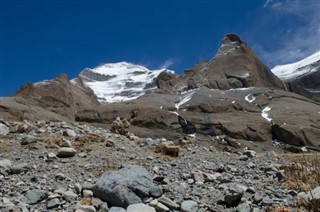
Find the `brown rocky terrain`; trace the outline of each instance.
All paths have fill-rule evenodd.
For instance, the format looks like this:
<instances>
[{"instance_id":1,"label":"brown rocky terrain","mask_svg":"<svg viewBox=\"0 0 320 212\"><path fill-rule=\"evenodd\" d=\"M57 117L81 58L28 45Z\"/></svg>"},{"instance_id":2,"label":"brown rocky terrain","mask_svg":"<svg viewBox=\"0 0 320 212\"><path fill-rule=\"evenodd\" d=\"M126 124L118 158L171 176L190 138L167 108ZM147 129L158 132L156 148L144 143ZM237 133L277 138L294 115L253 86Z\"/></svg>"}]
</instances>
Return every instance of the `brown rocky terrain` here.
<instances>
[{"instance_id":1,"label":"brown rocky terrain","mask_svg":"<svg viewBox=\"0 0 320 212\"><path fill-rule=\"evenodd\" d=\"M30 83L27 83L21 86L16 93L15 96L24 98L30 100L30 104L44 108L48 110L56 113L62 116L73 120L76 113L80 110L98 105L99 103L94 93L88 88L84 86L81 79L77 78L71 82L70 82L66 74L62 74L56 78L52 80L48 80L39 82L34 84Z\"/></svg>"}]
</instances>

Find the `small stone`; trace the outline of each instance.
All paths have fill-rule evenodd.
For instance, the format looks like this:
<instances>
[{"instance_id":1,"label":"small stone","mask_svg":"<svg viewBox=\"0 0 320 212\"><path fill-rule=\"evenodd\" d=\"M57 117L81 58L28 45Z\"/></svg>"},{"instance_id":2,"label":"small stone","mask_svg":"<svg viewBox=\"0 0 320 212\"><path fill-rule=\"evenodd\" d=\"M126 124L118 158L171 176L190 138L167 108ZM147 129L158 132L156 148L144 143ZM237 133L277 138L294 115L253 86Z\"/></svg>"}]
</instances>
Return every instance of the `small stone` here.
<instances>
[{"instance_id":1,"label":"small stone","mask_svg":"<svg viewBox=\"0 0 320 212\"><path fill-rule=\"evenodd\" d=\"M262 205L271 205L275 202L273 200L268 197L264 197L262 200Z\"/></svg>"},{"instance_id":2,"label":"small stone","mask_svg":"<svg viewBox=\"0 0 320 212\"><path fill-rule=\"evenodd\" d=\"M6 159L2 159L4 160L0 160L0 168L5 168L5 169L9 168L12 164L10 160Z\"/></svg>"},{"instance_id":3,"label":"small stone","mask_svg":"<svg viewBox=\"0 0 320 212\"><path fill-rule=\"evenodd\" d=\"M77 212L78 209L80 211L78 212L82 211L80 212L96 212L96 210L94 206L86 205L82 205L78 204L77 207L77 208L76 212Z\"/></svg>"},{"instance_id":4,"label":"small stone","mask_svg":"<svg viewBox=\"0 0 320 212\"><path fill-rule=\"evenodd\" d=\"M56 179L59 180L63 180L67 177L62 173L57 173L55 176Z\"/></svg>"},{"instance_id":5,"label":"small stone","mask_svg":"<svg viewBox=\"0 0 320 212\"><path fill-rule=\"evenodd\" d=\"M93 192L90 190L83 190L83 197L86 198L92 198L93 196Z\"/></svg>"},{"instance_id":6,"label":"small stone","mask_svg":"<svg viewBox=\"0 0 320 212\"><path fill-rule=\"evenodd\" d=\"M74 148L68 147L63 147L59 149L58 152L57 156L61 158L69 157L73 157L76 153L76 150Z\"/></svg>"},{"instance_id":7,"label":"small stone","mask_svg":"<svg viewBox=\"0 0 320 212\"><path fill-rule=\"evenodd\" d=\"M251 211L251 208L249 204L245 203L242 203L238 205L236 209L237 209L237 212L247 212Z\"/></svg>"},{"instance_id":8,"label":"small stone","mask_svg":"<svg viewBox=\"0 0 320 212\"><path fill-rule=\"evenodd\" d=\"M164 196L161 196L158 200L159 202L167 206L168 208L173 209L178 209L179 207L180 206L169 198L163 195Z\"/></svg>"},{"instance_id":9,"label":"small stone","mask_svg":"<svg viewBox=\"0 0 320 212\"><path fill-rule=\"evenodd\" d=\"M133 204L128 206L127 208L127 212L156 212L155 208L142 203L137 203L139 204Z\"/></svg>"},{"instance_id":10,"label":"small stone","mask_svg":"<svg viewBox=\"0 0 320 212\"><path fill-rule=\"evenodd\" d=\"M74 188L76 193L79 194L81 193L82 189L82 188L81 184L77 183L75 183Z\"/></svg>"},{"instance_id":11,"label":"small stone","mask_svg":"<svg viewBox=\"0 0 320 212\"><path fill-rule=\"evenodd\" d=\"M149 204L150 206L155 207L156 207L157 203L158 205L158 201L159 200L156 199L152 200Z\"/></svg>"},{"instance_id":12,"label":"small stone","mask_svg":"<svg viewBox=\"0 0 320 212\"><path fill-rule=\"evenodd\" d=\"M192 172L191 175L196 183L202 183L202 185L205 181L205 179L202 173L197 171L196 172Z\"/></svg>"},{"instance_id":13,"label":"small stone","mask_svg":"<svg viewBox=\"0 0 320 212\"><path fill-rule=\"evenodd\" d=\"M51 209L59 206L60 204L60 200L58 198L55 198L51 199L49 202L48 200L47 207L49 209Z\"/></svg>"},{"instance_id":14,"label":"small stone","mask_svg":"<svg viewBox=\"0 0 320 212\"><path fill-rule=\"evenodd\" d=\"M21 138L21 145L26 145L37 142L38 138L34 136L30 135L25 135L25 136Z\"/></svg>"},{"instance_id":15,"label":"small stone","mask_svg":"<svg viewBox=\"0 0 320 212\"><path fill-rule=\"evenodd\" d=\"M157 207L155 207L157 212L167 212L171 210L166 206L163 204L159 202L158 202L156 206Z\"/></svg>"},{"instance_id":16,"label":"small stone","mask_svg":"<svg viewBox=\"0 0 320 212\"><path fill-rule=\"evenodd\" d=\"M238 159L241 161L246 161L250 158L246 155L241 155Z\"/></svg>"},{"instance_id":17,"label":"small stone","mask_svg":"<svg viewBox=\"0 0 320 212\"><path fill-rule=\"evenodd\" d=\"M256 204L260 203L262 201L263 197L262 193L260 192L256 192L253 199L253 203Z\"/></svg>"},{"instance_id":18,"label":"small stone","mask_svg":"<svg viewBox=\"0 0 320 212\"><path fill-rule=\"evenodd\" d=\"M0 134L2 135L6 135L10 132L10 128L4 124L0 123Z\"/></svg>"},{"instance_id":19,"label":"small stone","mask_svg":"<svg viewBox=\"0 0 320 212\"><path fill-rule=\"evenodd\" d=\"M187 201L183 201L181 205L181 212L197 212L198 210L198 203L192 200L185 200Z\"/></svg>"},{"instance_id":20,"label":"small stone","mask_svg":"<svg viewBox=\"0 0 320 212\"><path fill-rule=\"evenodd\" d=\"M298 192L294 190L289 190L288 193L289 194L294 197L297 196Z\"/></svg>"},{"instance_id":21,"label":"small stone","mask_svg":"<svg viewBox=\"0 0 320 212\"><path fill-rule=\"evenodd\" d=\"M243 153L243 155L245 155L251 158L254 157L256 157L257 153L255 151L251 150L245 150Z\"/></svg>"},{"instance_id":22,"label":"small stone","mask_svg":"<svg viewBox=\"0 0 320 212\"><path fill-rule=\"evenodd\" d=\"M29 171L31 169L29 165L30 164L25 163L21 163L23 164L14 165L10 167L9 173L12 174L20 174L20 173Z\"/></svg>"},{"instance_id":23,"label":"small stone","mask_svg":"<svg viewBox=\"0 0 320 212\"><path fill-rule=\"evenodd\" d=\"M155 166L153 167L153 171L155 174L159 174L160 170L161 169L157 166Z\"/></svg>"},{"instance_id":24,"label":"small stone","mask_svg":"<svg viewBox=\"0 0 320 212\"><path fill-rule=\"evenodd\" d=\"M247 165L248 168L255 168L256 166L253 162L249 162Z\"/></svg>"},{"instance_id":25,"label":"small stone","mask_svg":"<svg viewBox=\"0 0 320 212\"><path fill-rule=\"evenodd\" d=\"M114 147L115 146L115 142L112 140L107 140L106 143L106 147Z\"/></svg>"},{"instance_id":26,"label":"small stone","mask_svg":"<svg viewBox=\"0 0 320 212\"><path fill-rule=\"evenodd\" d=\"M48 153L47 157L50 159L55 159L57 157L55 153L51 152L49 153Z\"/></svg>"},{"instance_id":27,"label":"small stone","mask_svg":"<svg viewBox=\"0 0 320 212\"><path fill-rule=\"evenodd\" d=\"M110 208L109 211L110 212L127 212L126 209L120 207L116 207L114 206Z\"/></svg>"},{"instance_id":28,"label":"small stone","mask_svg":"<svg viewBox=\"0 0 320 212\"><path fill-rule=\"evenodd\" d=\"M64 139L63 140L63 141L61 145L61 147L72 147L72 144L70 140Z\"/></svg>"},{"instance_id":29,"label":"small stone","mask_svg":"<svg viewBox=\"0 0 320 212\"><path fill-rule=\"evenodd\" d=\"M48 197L48 193L45 191L37 189L31 189L33 190L29 190L26 194L26 195L21 198L21 201L28 204L35 204L47 198Z\"/></svg>"},{"instance_id":30,"label":"small stone","mask_svg":"<svg viewBox=\"0 0 320 212\"><path fill-rule=\"evenodd\" d=\"M64 136L74 137L78 136L77 135L75 131L70 129L66 129L63 133Z\"/></svg>"},{"instance_id":31,"label":"small stone","mask_svg":"<svg viewBox=\"0 0 320 212\"><path fill-rule=\"evenodd\" d=\"M227 192L227 193L224 198L224 201L228 207L232 207L237 206L240 202L243 195L243 193L239 191L239 192L232 191L232 192L231 191Z\"/></svg>"},{"instance_id":32,"label":"small stone","mask_svg":"<svg viewBox=\"0 0 320 212\"><path fill-rule=\"evenodd\" d=\"M64 200L65 199L70 202L76 201L78 197L78 195L73 192L74 191L69 190L63 193Z\"/></svg>"}]
</instances>

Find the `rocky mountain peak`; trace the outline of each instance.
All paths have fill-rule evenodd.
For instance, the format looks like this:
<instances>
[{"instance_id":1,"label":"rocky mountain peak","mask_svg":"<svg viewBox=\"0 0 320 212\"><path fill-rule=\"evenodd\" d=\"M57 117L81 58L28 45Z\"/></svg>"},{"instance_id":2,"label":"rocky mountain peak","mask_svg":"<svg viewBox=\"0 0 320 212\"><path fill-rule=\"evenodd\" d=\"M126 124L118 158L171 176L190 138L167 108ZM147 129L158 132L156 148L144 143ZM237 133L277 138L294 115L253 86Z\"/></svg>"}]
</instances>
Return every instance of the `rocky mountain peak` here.
<instances>
[{"instance_id":1,"label":"rocky mountain peak","mask_svg":"<svg viewBox=\"0 0 320 212\"><path fill-rule=\"evenodd\" d=\"M242 42L242 41L238 35L234 34L228 34L226 35L225 35L222 41L222 44L226 44L232 42L237 42L239 44L243 43Z\"/></svg>"}]
</instances>

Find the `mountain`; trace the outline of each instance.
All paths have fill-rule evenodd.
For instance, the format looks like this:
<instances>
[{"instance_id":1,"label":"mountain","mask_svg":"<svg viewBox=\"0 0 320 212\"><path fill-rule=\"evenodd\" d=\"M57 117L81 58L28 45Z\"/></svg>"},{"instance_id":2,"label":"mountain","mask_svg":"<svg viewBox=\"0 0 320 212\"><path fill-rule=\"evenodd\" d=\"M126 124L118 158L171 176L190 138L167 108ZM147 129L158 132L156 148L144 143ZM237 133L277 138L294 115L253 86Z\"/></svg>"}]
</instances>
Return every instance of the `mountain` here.
<instances>
[{"instance_id":1,"label":"mountain","mask_svg":"<svg viewBox=\"0 0 320 212\"><path fill-rule=\"evenodd\" d=\"M164 90L179 91L198 88L204 86L213 89L227 90L231 89L253 87L273 87L281 89L286 89L280 79L275 76L266 65L264 65L261 61L245 42L243 42L236 34L229 34L224 37L216 54L210 61L202 61L179 76L175 76L167 74L160 75L157 83L161 85L160 89Z\"/></svg>"},{"instance_id":2,"label":"mountain","mask_svg":"<svg viewBox=\"0 0 320 212\"><path fill-rule=\"evenodd\" d=\"M52 112L46 119L55 120L66 119L108 126L118 117L123 117L129 120L134 117L129 131L140 137L164 138L175 140L181 138L182 131L178 121L178 115L186 119L196 127L198 139L210 142L213 136L226 136L244 145L264 149L269 149L273 141L278 141L287 145L320 147L320 104L298 94L286 91L284 84L256 55L249 46L236 35L228 33L222 40L216 55L209 61L202 61L180 75L164 69L152 71L144 67L124 62L104 65L91 69L85 69L75 78L70 81L66 75L61 75L54 79L35 83L27 83L21 87L13 98L1 99L0 108L3 117L7 117L12 120L19 119L45 119L45 110ZM38 111L39 106L43 109L39 115Z\"/></svg>"},{"instance_id":3,"label":"mountain","mask_svg":"<svg viewBox=\"0 0 320 212\"><path fill-rule=\"evenodd\" d=\"M283 65L275 66L271 71L276 75L282 80L283 80L288 90L299 94L307 97L316 101L320 102L320 50L312 55L300 61L294 63Z\"/></svg>"},{"instance_id":4,"label":"mountain","mask_svg":"<svg viewBox=\"0 0 320 212\"><path fill-rule=\"evenodd\" d=\"M82 79L83 83L88 87L92 89L95 94L97 95L99 102L103 103L120 102L135 99L144 94L148 91L153 90L157 88L155 81L158 75L162 72L167 72L172 73L174 72L164 69L154 70L150 70L142 66L129 63L125 62L121 62L117 63L111 63L100 66L92 69L88 68L84 70L80 73L78 77Z\"/></svg>"}]
</instances>

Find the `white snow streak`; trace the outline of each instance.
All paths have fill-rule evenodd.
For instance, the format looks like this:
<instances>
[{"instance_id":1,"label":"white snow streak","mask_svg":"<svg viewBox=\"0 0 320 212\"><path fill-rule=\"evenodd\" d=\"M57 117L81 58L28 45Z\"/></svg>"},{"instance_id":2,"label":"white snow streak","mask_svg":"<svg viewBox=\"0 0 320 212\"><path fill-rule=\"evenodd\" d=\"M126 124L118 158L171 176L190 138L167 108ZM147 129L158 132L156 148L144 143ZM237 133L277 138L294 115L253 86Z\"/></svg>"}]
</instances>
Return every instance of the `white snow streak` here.
<instances>
[{"instance_id":1,"label":"white snow streak","mask_svg":"<svg viewBox=\"0 0 320 212\"><path fill-rule=\"evenodd\" d=\"M250 103L252 103L256 98L251 94L247 94L249 95L245 96L245 100ZM252 96L252 98L248 98L251 96Z\"/></svg>"},{"instance_id":2,"label":"white snow streak","mask_svg":"<svg viewBox=\"0 0 320 212\"><path fill-rule=\"evenodd\" d=\"M269 122L273 121L272 120L269 116L268 112L272 109L271 108L267 106L268 107L265 107L262 111L262 112L261 116Z\"/></svg>"},{"instance_id":3,"label":"white snow streak","mask_svg":"<svg viewBox=\"0 0 320 212\"><path fill-rule=\"evenodd\" d=\"M195 92L194 90L190 90L192 91L188 91L181 94L182 95L184 96L180 97L180 101L179 102L175 104L175 106L177 110L178 111L181 105L182 105L186 103L191 100L192 97Z\"/></svg>"}]
</instances>

